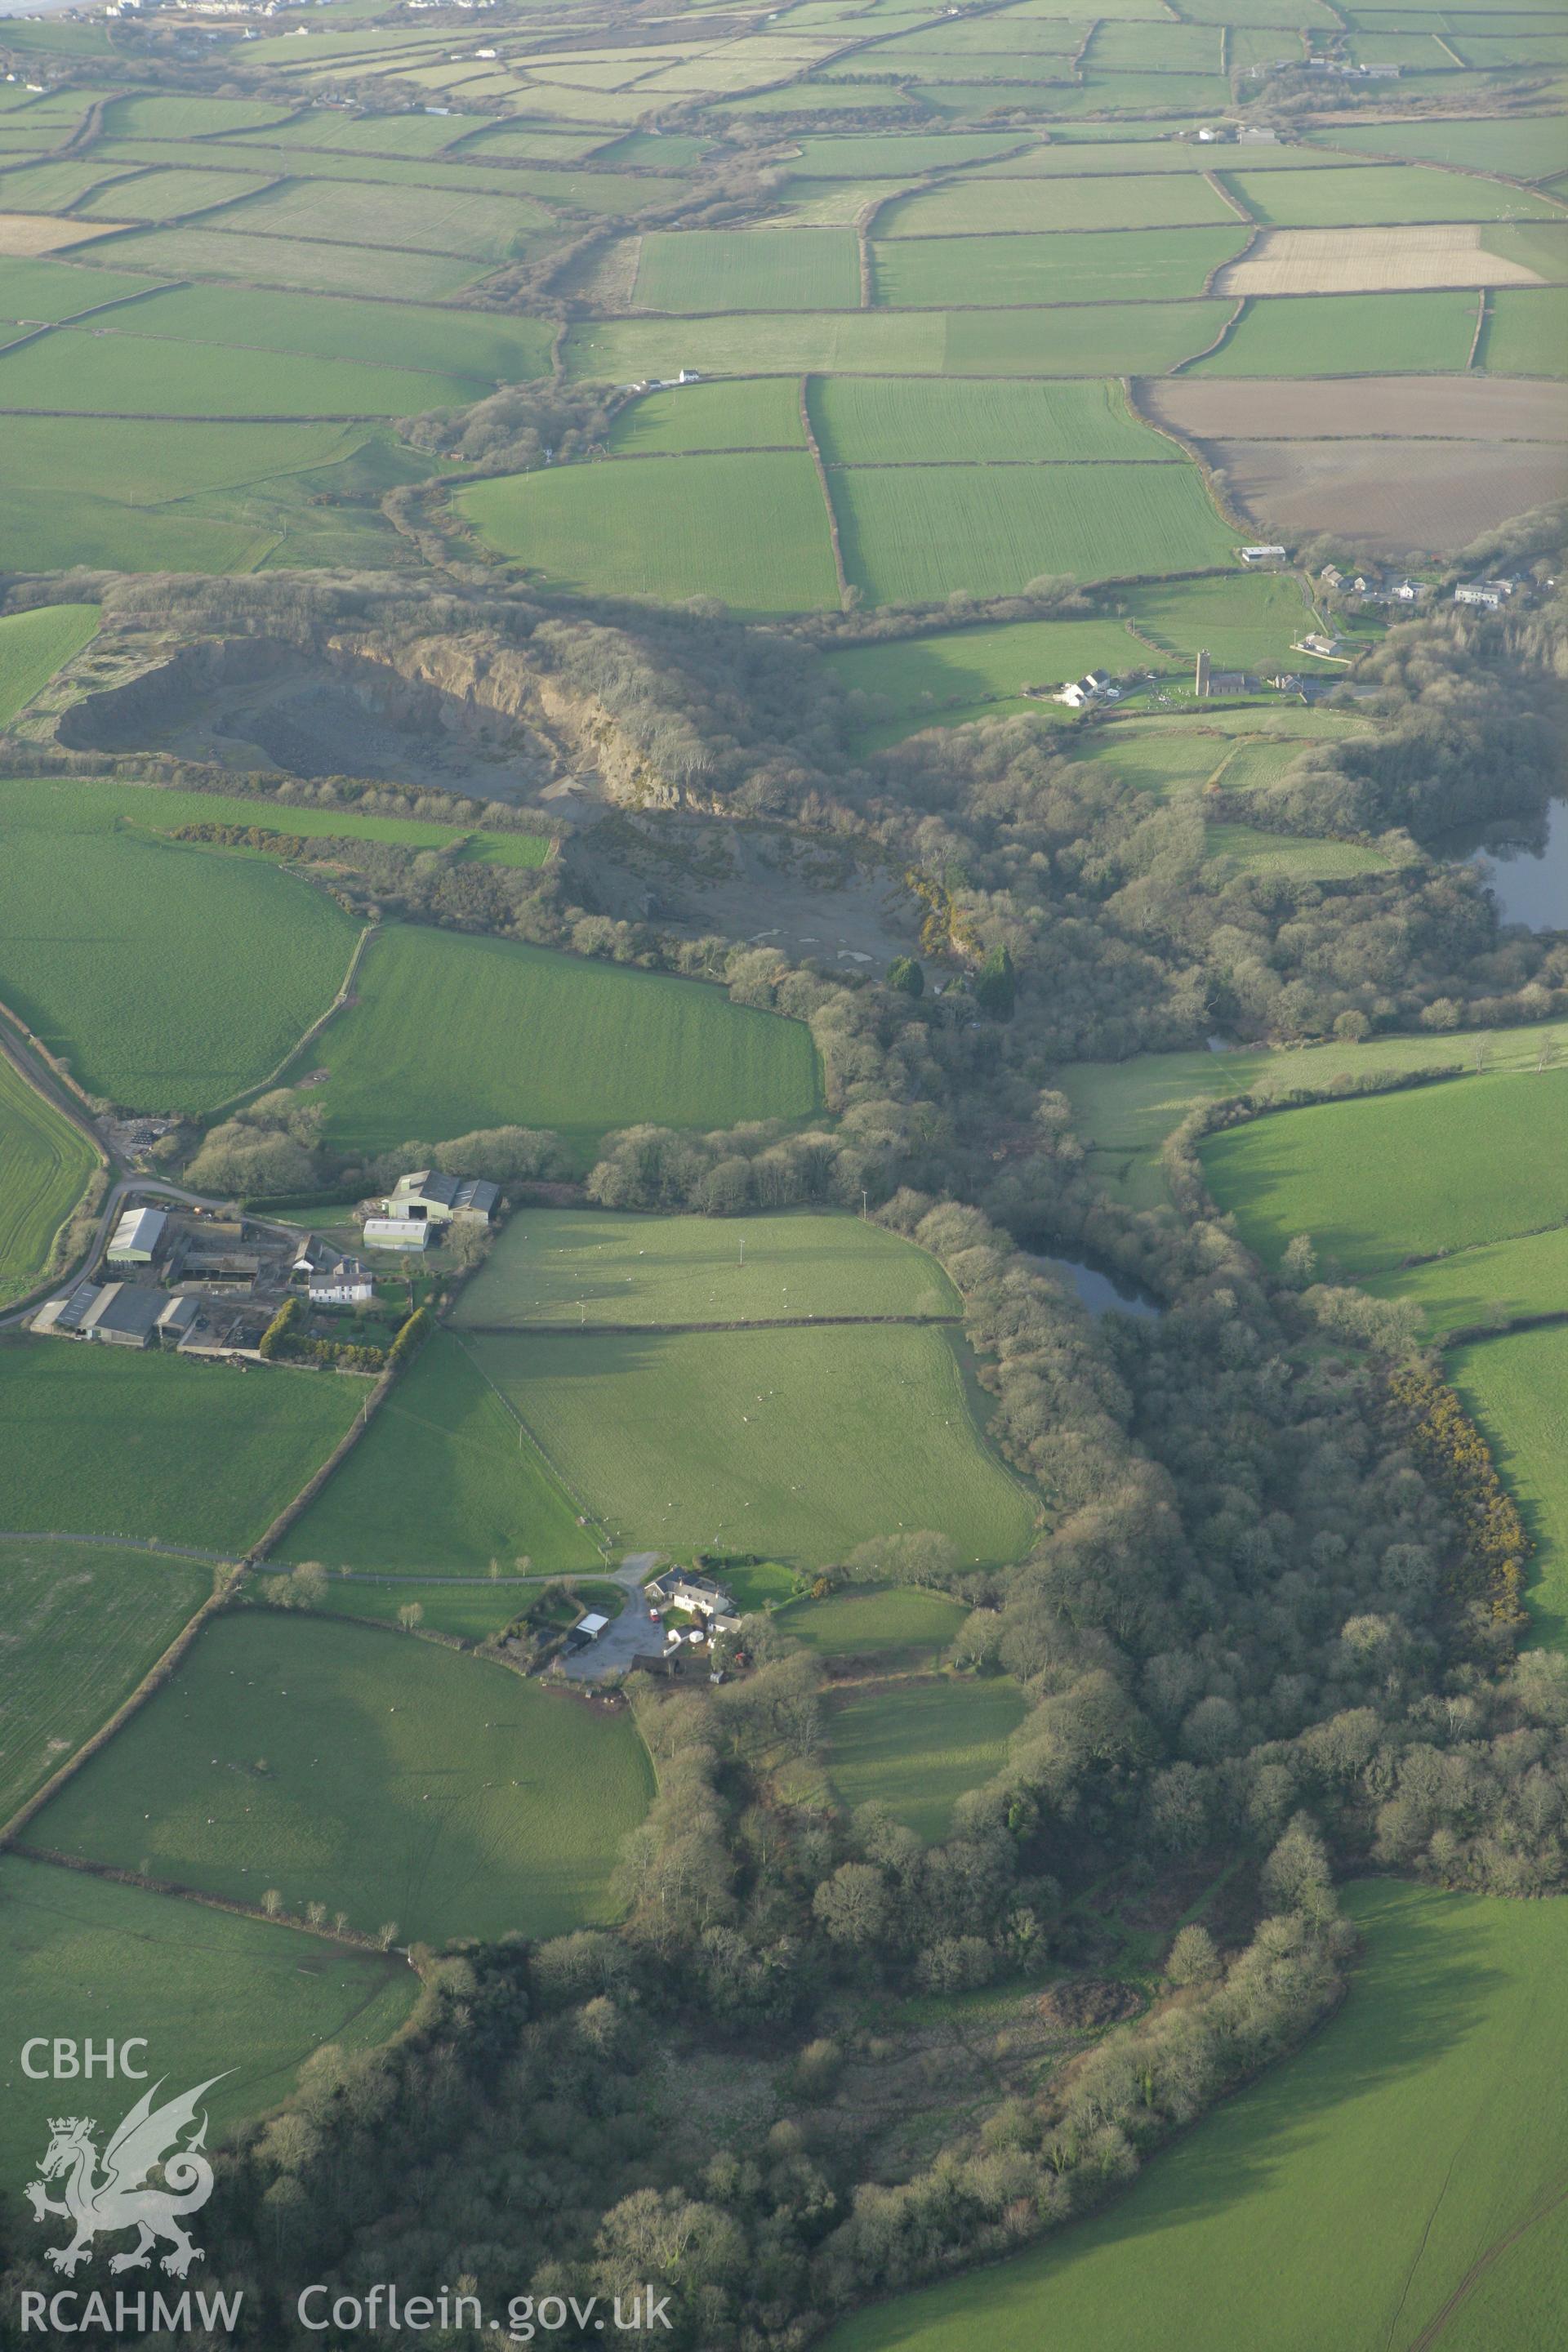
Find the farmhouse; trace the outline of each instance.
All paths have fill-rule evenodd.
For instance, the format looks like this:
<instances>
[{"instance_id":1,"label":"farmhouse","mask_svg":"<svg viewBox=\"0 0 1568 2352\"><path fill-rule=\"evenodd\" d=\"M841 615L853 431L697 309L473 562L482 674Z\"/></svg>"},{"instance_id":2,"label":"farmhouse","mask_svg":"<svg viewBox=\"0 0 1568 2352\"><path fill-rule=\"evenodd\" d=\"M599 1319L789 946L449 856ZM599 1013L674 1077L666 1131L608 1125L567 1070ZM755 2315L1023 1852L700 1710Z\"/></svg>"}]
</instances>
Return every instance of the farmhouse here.
<instances>
[{"instance_id":1,"label":"farmhouse","mask_svg":"<svg viewBox=\"0 0 1568 2352\"><path fill-rule=\"evenodd\" d=\"M1109 674L1101 670L1094 670L1077 680L1068 682L1055 691L1051 698L1074 709L1087 708L1098 703L1120 699L1120 691L1111 682Z\"/></svg>"},{"instance_id":2,"label":"farmhouse","mask_svg":"<svg viewBox=\"0 0 1568 2352\"><path fill-rule=\"evenodd\" d=\"M308 1279L308 1297L312 1304L337 1305L353 1305L368 1303L374 1297L374 1283L368 1268L357 1257L344 1255L337 1256L327 1265L315 1271Z\"/></svg>"},{"instance_id":3,"label":"farmhouse","mask_svg":"<svg viewBox=\"0 0 1568 2352\"><path fill-rule=\"evenodd\" d=\"M119 1221L106 1252L106 1260L110 1265L151 1265L158 1254L167 1223L166 1213L150 1208L128 1209Z\"/></svg>"},{"instance_id":4,"label":"farmhouse","mask_svg":"<svg viewBox=\"0 0 1568 2352\"><path fill-rule=\"evenodd\" d=\"M652 1580L646 1589L649 1600L668 1606L684 1609L708 1619L734 1618L734 1602L729 1592L710 1579L676 1570Z\"/></svg>"},{"instance_id":5,"label":"farmhouse","mask_svg":"<svg viewBox=\"0 0 1568 2352\"><path fill-rule=\"evenodd\" d=\"M499 1200L499 1186L483 1180L458 1177L426 1170L407 1174L398 1180L386 1203L387 1218L443 1223L455 1220L489 1223Z\"/></svg>"},{"instance_id":6,"label":"farmhouse","mask_svg":"<svg viewBox=\"0 0 1568 2352\"><path fill-rule=\"evenodd\" d=\"M1496 612L1511 597L1518 583L1512 579L1500 578L1476 581L1459 584L1453 590L1454 601L1458 604Z\"/></svg>"}]
</instances>

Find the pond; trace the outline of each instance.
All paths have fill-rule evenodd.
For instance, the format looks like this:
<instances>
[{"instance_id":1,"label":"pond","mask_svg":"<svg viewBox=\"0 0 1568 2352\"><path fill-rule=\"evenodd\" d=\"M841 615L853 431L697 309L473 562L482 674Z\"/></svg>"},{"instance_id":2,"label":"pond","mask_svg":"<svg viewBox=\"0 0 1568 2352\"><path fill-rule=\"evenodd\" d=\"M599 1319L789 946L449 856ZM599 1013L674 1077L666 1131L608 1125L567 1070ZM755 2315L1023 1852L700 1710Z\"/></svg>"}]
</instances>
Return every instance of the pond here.
<instances>
[{"instance_id":1,"label":"pond","mask_svg":"<svg viewBox=\"0 0 1568 2352\"><path fill-rule=\"evenodd\" d=\"M1511 828L1495 828L1479 840L1473 835L1462 850L1479 869L1496 895L1504 921L1540 930L1568 929L1568 801L1561 798L1550 802L1542 820Z\"/></svg>"},{"instance_id":2,"label":"pond","mask_svg":"<svg viewBox=\"0 0 1568 2352\"><path fill-rule=\"evenodd\" d=\"M1155 1297L1123 1275L1094 1264L1027 1249L1024 1254L1047 1271L1067 1282L1089 1311L1097 1318L1112 1309L1138 1318L1155 1318L1164 1311Z\"/></svg>"}]
</instances>

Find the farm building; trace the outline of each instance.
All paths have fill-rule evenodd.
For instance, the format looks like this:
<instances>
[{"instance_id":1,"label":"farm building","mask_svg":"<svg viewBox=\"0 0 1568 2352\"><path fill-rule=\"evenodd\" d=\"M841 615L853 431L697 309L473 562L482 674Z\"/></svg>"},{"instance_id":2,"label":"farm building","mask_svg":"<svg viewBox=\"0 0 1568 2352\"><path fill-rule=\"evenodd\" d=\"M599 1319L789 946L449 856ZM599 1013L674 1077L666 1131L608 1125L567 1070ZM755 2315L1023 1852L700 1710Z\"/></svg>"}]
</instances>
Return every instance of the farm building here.
<instances>
[{"instance_id":1,"label":"farm building","mask_svg":"<svg viewBox=\"0 0 1568 2352\"><path fill-rule=\"evenodd\" d=\"M106 1252L106 1261L111 1265L151 1265L158 1253L167 1223L165 1212L145 1207L139 1209L128 1209L119 1221Z\"/></svg>"},{"instance_id":2,"label":"farm building","mask_svg":"<svg viewBox=\"0 0 1568 2352\"><path fill-rule=\"evenodd\" d=\"M1340 658L1342 641L1338 637L1311 631L1292 643L1292 651L1301 652L1323 659Z\"/></svg>"},{"instance_id":3,"label":"farm building","mask_svg":"<svg viewBox=\"0 0 1568 2352\"><path fill-rule=\"evenodd\" d=\"M369 1245L384 1249L421 1251L426 1246L431 1228L428 1220L388 1216L366 1217L363 1229L364 1241Z\"/></svg>"},{"instance_id":4,"label":"farm building","mask_svg":"<svg viewBox=\"0 0 1568 2352\"><path fill-rule=\"evenodd\" d=\"M610 1622L607 1616L598 1612L588 1612L579 1622L574 1631L591 1641L596 1640L606 1629Z\"/></svg>"},{"instance_id":5,"label":"farm building","mask_svg":"<svg viewBox=\"0 0 1568 2352\"><path fill-rule=\"evenodd\" d=\"M200 1308L195 1298L174 1297L160 1289L118 1282L101 1286L89 1283L47 1302L33 1318L31 1328L37 1335L76 1338L142 1349L154 1342L161 1346L178 1346L195 1323Z\"/></svg>"},{"instance_id":6,"label":"farm building","mask_svg":"<svg viewBox=\"0 0 1568 2352\"><path fill-rule=\"evenodd\" d=\"M489 1223L499 1200L499 1186L483 1180L458 1177L426 1170L407 1174L398 1180L386 1203L387 1218L445 1223L457 1219Z\"/></svg>"},{"instance_id":7,"label":"farm building","mask_svg":"<svg viewBox=\"0 0 1568 2352\"><path fill-rule=\"evenodd\" d=\"M1285 561L1287 551L1284 546L1276 544L1258 544L1238 548L1237 551L1241 563L1250 569Z\"/></svg>"}]
</instances>

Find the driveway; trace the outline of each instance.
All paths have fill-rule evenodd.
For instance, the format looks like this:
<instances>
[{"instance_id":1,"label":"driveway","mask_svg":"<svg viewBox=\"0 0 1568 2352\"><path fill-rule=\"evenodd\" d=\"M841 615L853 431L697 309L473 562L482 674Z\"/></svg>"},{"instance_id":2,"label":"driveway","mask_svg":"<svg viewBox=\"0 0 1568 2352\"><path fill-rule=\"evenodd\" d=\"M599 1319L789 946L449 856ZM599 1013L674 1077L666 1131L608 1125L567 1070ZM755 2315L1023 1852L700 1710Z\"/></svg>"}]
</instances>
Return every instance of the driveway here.
<instances>
[{"instance_id":1,"label":"driveway","mask_svg":"<svg viewBox=\"0 0 1568 2352\"><path fill-rule=\"evenodd\" d=\"M578 1650L564 1652L552 1669L563 1678L581 1683L595 1683L627 1671L640 1654L662 1654L664 1639L661 1628L649 1620L641 1590L645 1580L658 1564L660 1555L653 1551L627 1555L620 1567L600 1580L616 1582L627 1596L621 1612L596 1641Z\"/></svg>"}]
</instances>

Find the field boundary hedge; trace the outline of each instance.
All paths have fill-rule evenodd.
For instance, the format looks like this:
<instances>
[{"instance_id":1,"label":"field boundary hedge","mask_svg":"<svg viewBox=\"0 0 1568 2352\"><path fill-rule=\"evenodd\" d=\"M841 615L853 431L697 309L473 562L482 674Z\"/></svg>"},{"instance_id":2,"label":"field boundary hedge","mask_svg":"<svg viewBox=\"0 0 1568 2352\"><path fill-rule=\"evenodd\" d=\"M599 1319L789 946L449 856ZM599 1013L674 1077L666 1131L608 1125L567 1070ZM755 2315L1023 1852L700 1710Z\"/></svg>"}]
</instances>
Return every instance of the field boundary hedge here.
<instances>
[{"instance_id":1,"label":"field boundary hedge","mask_svg":"<svg viewBox=\"0 0 1568 2352\"><path fill-rule=\"evenodd\" d=\"M235 1108L259 1096L280 1083L286 1072L315 1040L331 1018L343 1007L353 993L354 982L368 945L382 928L378 922L369 922L362 929L342 981L331 1004L285 1054L282 1059L266 1076L216 1105L205 1115L209 1125Z\"/></svg>"},{"instance_id":2,"label":"field boundary hedge","mask_svg":"<svg viewBox=\"0 0 1568 2352\"><path fill-rule=\"evenodd\" d=\"M826 513L841 609L847 609L850 602L850 589L844 563L838 521L822 455L809 413L810 373L803 373L799 384L799 410L806 446L812 460Z\"/></svg>"}]
</instances>

